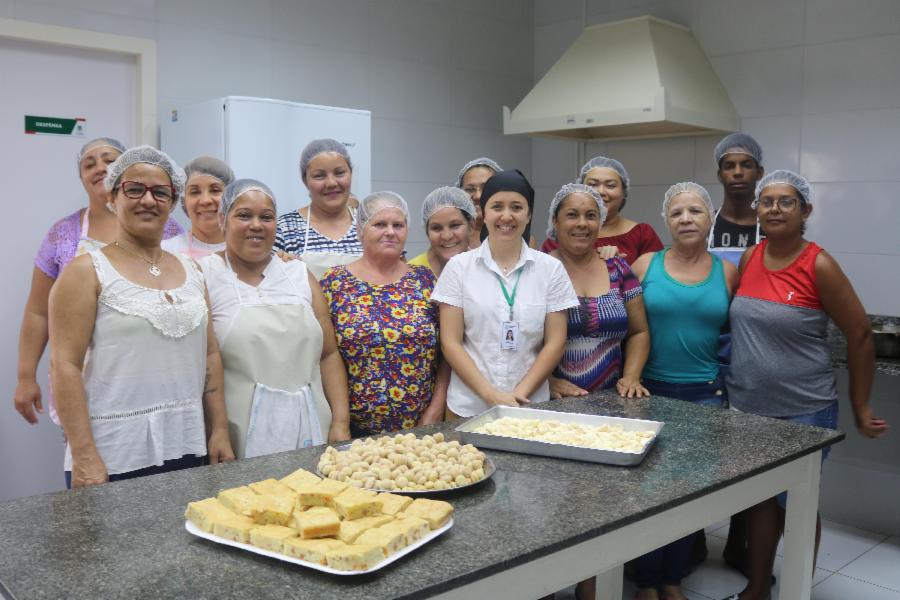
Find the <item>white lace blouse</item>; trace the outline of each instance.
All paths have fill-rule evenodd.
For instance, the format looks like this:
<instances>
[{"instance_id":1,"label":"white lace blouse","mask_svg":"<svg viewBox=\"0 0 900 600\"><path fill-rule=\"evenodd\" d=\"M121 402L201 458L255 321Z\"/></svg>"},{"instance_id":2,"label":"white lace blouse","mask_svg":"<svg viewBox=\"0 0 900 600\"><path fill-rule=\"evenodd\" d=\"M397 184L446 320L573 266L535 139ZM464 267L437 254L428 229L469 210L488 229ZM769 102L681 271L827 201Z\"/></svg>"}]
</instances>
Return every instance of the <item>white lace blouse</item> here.
<instances>
[{"instance_id":1,"label":"white lace blouse","mask_svg":"<svg viewBox=\"0 0 900 600\"><path fill-rule=\"evenodd\" d=\"M190 454L204 456L206 450L202 396L205 380L207 340L207 311L203 276L191 260L178 256L186 275L183 285L169 290L158 290L137 285L126 279L116 270L102 251L90 251L101 289L94 329L85 363L83 377L91 427L96 446L110 474L120 474L155 465ZM65 456L65 470L72 470L72 456L67 444Z\"/></svg>"}]
</instances>

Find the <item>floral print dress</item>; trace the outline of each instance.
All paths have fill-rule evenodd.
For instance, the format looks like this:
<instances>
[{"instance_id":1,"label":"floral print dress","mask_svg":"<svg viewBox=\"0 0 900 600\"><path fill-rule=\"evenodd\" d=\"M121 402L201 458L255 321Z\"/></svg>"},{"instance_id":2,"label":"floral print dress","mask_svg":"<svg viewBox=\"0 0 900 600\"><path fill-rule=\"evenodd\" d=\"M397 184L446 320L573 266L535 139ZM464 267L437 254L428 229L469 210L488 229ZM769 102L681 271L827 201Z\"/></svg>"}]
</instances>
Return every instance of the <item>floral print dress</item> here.
<instances>
[{"instance_id":1,"label":"floral print dress","mask_svg":"<svg viewBox=\"0 0 900 600\"><path fill-rule=\"evenodd\" d=\"M328 302L340 352L348 370L351 424L366 433L380 433L415 427L420 415L431 401L435 378L439 345L438 308L429 300L436 281L432 271L426 267L410 265L408 272L395 284L373 285L355 276L344 266L333 267L321 279L320 284Z\"/></svg>"}]
</instances>

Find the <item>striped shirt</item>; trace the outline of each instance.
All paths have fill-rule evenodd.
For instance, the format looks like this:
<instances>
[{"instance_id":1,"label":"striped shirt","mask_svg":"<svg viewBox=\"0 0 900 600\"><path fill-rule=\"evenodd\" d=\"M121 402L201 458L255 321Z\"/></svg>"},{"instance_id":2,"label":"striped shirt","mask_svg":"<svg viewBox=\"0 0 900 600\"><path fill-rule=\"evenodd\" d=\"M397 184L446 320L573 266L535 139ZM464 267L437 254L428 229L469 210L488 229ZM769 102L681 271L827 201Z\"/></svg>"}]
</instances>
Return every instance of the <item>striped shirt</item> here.
<instances>
[{"instance_id":1,"label":"striped shirt","mask_svg":"<svg viewBox=\"0 0 900 600\"><path fill-rule=\"evenodd\" d=\"M275 248L292 254L299 255L306 253L319 253L361 255L363 251L357 232L355 218L346 233L339 240L334 240L318 232L314 227L310 227L308 220L295 210L278 217L275 244Z\"/></svg>"}]
</instances>

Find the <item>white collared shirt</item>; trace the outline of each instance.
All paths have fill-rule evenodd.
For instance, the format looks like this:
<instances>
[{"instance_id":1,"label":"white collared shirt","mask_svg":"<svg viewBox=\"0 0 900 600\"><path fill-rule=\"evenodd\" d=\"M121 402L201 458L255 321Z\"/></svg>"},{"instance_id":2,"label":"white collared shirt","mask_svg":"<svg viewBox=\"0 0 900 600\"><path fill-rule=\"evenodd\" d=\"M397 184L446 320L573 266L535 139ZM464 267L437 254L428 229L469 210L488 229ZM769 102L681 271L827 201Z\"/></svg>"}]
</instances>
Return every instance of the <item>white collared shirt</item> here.
<instances>
[{"instance_id":1,"label":"white collared shirt","mask_svg":"<svg viewBox=\"0 0 900 600\"><path fill-rule=\"evenodd\" d=\"M519 261L506 277L492 258L489 244L486 239L480 247L453 257L444 268L431 296L431 300L462 308L464 312L464 328L463 347L489 382L498 390L511 392L532 366L543 345L545 317L548 313L562 311L578 305L578 299L564 266L558 259L529 248L523 240ZM448 406L453 413L465 417L476 415L490 407L461 380L455 371L451 375L447 399ZM501 349L501 326L509 318L509 307L498 280L501 276L510 295L520 269L521 273L514 303L514 319L519 325L519 337L517 350ZM528 398L533 402L549 401L549 384L545 382Z\"/></svg>"}]
</instances>

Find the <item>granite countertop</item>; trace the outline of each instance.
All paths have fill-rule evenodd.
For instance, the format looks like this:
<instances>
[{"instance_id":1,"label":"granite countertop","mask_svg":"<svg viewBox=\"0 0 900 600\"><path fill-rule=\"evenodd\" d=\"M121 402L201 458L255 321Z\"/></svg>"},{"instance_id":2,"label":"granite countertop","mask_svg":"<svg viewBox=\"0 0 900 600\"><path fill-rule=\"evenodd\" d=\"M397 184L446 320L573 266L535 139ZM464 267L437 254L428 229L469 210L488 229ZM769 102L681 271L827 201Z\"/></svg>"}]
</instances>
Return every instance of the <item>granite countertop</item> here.
<instances>
[{"instance_id":1,"label":"granite countertop","mask_svg":"<svg viewBox=\"0 0 900 600\"><path fill-rule=\"evenodd\" d=\"M472 489L444 495L456 507L455 527L429 544L377 573L364 576L332 576L196 538L185 531L183 513L187 502L215 495L220 490L271 477L281 477L298 468L314 469L322 448L313 448L65 492L25 498L0 504L0 580L16 599L97 598L245 598L249 597L374 599L428 597L562 549L655 514L842 440L843 433L662 398L624 400L609 392L540 404L545 409L665 421L656 445L639 467L625 468L486 450L498 468L492 479ZM444 424L418 429L419 434L441 430L455 440L455 424Z\"/></svg>"},{"instance_id":2,"label":"granite countertop","mask_svg":"<svg viewBox=\"0 0 900 600\"><path fill-rule=\"evenodd\" d=\"M847 343L845 337L830 320L828 330L828 340L832 354L832 366L839 368L847 368ZM900 376L900 358L875 357L875 373L891 376ZM900 318L876 315L869 315L874 330L879 330L886 324L900 325Z\"/></svg>"}]
</instances>

